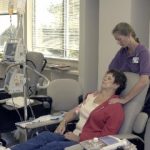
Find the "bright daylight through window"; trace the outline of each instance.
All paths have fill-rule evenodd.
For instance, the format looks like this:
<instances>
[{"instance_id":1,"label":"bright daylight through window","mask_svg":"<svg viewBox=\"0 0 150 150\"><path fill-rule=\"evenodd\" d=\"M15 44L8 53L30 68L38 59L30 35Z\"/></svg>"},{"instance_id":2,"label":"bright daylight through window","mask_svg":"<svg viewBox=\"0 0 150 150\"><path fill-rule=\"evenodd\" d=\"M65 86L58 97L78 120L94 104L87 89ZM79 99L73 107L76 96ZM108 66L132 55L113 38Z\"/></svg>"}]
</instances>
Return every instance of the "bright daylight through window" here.
<instances>
[{"instance_id":1,"label":"bright daylight through window","mask_svg":"<svg viewBox=\"0 0 150 150\"><path fill-rule=\"evenodd\" d=\"M4 46L6 41L11 37L15 37L17 24L17 17L16 10L14 7L13 14L11 16L9 15L8 10L8 0L0 0L0 23L1 21L0 28L0 57L1 57L4 50Z\"/></svg>"},{"instance_id":2,"label":"bright daylight through window","mask_svg":"<svg viewBox=\"0 0 150 150\"><path fill-rule=\"evenodd\" d=\"M45 56L49 57L60 58L69 59L73 59L78 60L79 54L79 0L43 0L45 1L39 0L34 0L33 6L32 31L32 47L33 51L37 51L42 52Z\"/></svg>"}]
</instances>

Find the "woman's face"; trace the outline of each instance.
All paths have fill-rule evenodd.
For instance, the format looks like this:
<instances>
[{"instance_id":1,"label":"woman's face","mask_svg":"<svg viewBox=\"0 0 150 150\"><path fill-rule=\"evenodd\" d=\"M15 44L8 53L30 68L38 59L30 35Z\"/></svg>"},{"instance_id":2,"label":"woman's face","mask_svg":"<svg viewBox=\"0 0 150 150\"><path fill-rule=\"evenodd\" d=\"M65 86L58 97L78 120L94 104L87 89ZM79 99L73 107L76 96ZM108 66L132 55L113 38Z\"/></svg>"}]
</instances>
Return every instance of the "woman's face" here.
<instances>
[{"instance_id":1,"label":"woman's face","mask_svg":"<svg viewBox=\"0 0 150 150\"><path fill-rule=\"evenodd\" d=\"M110 89L114 89L118 88L118 85L114 83L115 79L113 75L110 73L106 73L103 78L102 82L102 86L101 87L106 89L110 88L108 89L112 88Z\"/></svg>"},{"instance_id":2,"label":"woman's face","mask_svg":"<svg viewBox=\"0 0 150 150\"><path fill-rule=\"evenodd\" d=\"M115 39L120 46L123 47L128 47L130 42L130 36L126 36L118 34L119 33L115 33L113 34Z\"/></svg>"}]
</instances>

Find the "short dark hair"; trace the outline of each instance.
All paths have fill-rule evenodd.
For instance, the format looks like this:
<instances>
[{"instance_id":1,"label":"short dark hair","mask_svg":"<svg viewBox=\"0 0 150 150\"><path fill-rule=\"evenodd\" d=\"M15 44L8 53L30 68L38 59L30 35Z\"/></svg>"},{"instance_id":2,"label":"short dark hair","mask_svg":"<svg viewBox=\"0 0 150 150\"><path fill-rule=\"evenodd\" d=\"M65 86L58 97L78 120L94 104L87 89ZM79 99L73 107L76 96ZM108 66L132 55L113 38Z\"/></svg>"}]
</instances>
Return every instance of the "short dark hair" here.
<instances>
[{"instance_id":1,"label":"short dark hair","mask_svg":"<svg viewBox=\"0 0 150 150\"><path fill-rule=\"evenodd\" d=\"M115 94L118 95L126 88L126 84L127 80L126 76L123 72L116 70L112 69L108 71L107 70L107 75L108 73L112 74L115 79L114 82L115 84L119 85L119 86L116 91Z\"/></svg>"}]
</instances>

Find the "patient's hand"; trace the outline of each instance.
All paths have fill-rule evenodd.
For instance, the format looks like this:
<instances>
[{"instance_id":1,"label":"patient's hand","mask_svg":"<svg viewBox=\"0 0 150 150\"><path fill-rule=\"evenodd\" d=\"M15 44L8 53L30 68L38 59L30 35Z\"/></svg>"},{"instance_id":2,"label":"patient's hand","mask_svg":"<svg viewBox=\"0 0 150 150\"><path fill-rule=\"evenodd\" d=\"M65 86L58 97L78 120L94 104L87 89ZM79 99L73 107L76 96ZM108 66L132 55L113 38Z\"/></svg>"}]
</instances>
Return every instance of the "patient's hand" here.
<instances>
[{"instance_id":1,"label":"patient's hand","mask_svg":"<svg viewBox=\"0 0 150 150\"><path fill-rule=\"evenodd\" d=\"M72 132L66 132L64 135L65 138L70 140L78 142L79 140L79 136L76 135Z\"/></svg>"},{"instance_id":2,"label":"patient's hand","mask_svg":"<svg viewBox=\"0 0 150 150\"><path fill-rule=\"evenodd\" d=\"M65 132L66 128L66 123L62 121L58 126L54 132L57 133L61 134L61 135Z\"/></svg>"}]
</instances>

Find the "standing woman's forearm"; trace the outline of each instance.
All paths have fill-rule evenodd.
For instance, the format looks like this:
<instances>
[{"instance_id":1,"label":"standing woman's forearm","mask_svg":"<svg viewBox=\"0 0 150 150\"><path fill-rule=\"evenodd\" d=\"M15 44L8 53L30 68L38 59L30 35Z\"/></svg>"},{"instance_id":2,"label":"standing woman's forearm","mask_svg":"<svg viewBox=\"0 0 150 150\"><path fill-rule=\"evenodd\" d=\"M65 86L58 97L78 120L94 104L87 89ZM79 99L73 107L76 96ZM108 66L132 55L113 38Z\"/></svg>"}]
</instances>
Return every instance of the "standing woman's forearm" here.
<instances>
[{"instance_id":1,"label":"standing woman's forearm","mask_svg":"<svg viewBox=\"0 0 150 150\"><path fill-rule=\"evenodd\" d=\"M127 94L127 96L126 94L123 98L123 103L127 103L128 102L141 92L144 88L145 86L149 84L149 76L147 75L141 75L138 81L133 87Z\"/></svg>"}]
</instances>

